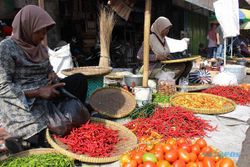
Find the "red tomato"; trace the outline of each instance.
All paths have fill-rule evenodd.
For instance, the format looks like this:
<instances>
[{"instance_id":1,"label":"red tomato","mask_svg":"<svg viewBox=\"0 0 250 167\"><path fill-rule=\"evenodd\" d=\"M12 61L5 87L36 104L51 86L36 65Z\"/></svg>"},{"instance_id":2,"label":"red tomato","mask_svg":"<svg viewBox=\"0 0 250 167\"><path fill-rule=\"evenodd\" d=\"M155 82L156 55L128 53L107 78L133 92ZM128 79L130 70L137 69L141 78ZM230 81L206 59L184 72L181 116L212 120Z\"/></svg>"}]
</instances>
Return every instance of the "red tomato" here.
<instances>
[{"instance_id":1,"label":"red tomato","mask_svg":"<svg viewBox=\"0 0 250 167\"><path fill-rule=\"evenodd\" d=\"M215 162L212 157L204 157L203 162L204 167L216 167Z\"/></svg>"},{"instance_id":2,"label":"red tomato","mask_svg":"<svg viewBox=\"0 0 250 167\"><path fill-rule=\"evenodd\" d=\"M142 163L142 157L144 153L143 151L137 151L132 155L131 156L133 157L131 157L134 161L135 159L137 163L140 164Z\"/></svg>"},{"instance_id":3,"label":"red tomato","mask_svg":"<svg viewBox=\"0 0 250 167\"><path fill-rule=\"evenodd\" d=\"M199 162L196 162L197 166L198 167L204 167L203 163L201 161L197 161Z\"/></svg>"},{"instance_id":4,"label":"red tomato","mask_svg":"<svg viewBox=\"0 0 250 167\"><path fill-rule=\"evenodd\" d=\"M212 147L208 146L202 148L202 152L209 153L213 154L211 153L213 153L213 151ZM212 156L213 155L211 155L211 156Z\"/></svg>"},{"instance_id":5,"label":"red tomato","mask_svg":"<svg viewBox=\"0 0 250 167\"><path fill-rule=\"evenodd\" d=\"M195 162L197 159L197 155L195 153L191 152L190 154L189 152L190 160L191 162Z\"/></svg>"},{"instance_id":6,"label":"red tomato","mask_svg":"<svg viewBox=\"0 0 250 167\"><path fill-rule=\"evenodd\" d=\"M185 150L189 153L191 152L191 145L189 144L184 144L179 147Z\"/></svg>"},{"instance_id":7,"label":"red tomato","mask_svg":"<svg viewBox=\"0 0 250 167\"><path fill-rule=\"evenodd\" d=\"M139 146L139 150L144 151L146 151L147 145L145 144L140 144Z\"/></svg>"},{"instance_id":8,"label":"red tomato","mask_svg":"<svg viewBox=\"0 0 250 167\"><path fill-rule=\"evenodd\" d=\"M197 144L195 144L191 146L191 152L194 152L197 156L200 152L200 146Z\"/></svg>"},{"instance_id":9,"label":"red tomato","mask_svg":"<svg viewBox=\"0 0 250 167\"><path fill-rule=\"evenodd\" d=\"M183 144L187 144L191 143L187 140L189 139L183 138L178 138L180 139L176 139L178 140L176 141L178 146L182 146Z\"/></svg>"},{"instance_id":10,"label":"red tomato","mask_svg":"<svg viewBox=\"0 0 250 167\"><path fill-rule=\"evenodd\" d=\"M166 160L171 163L172 163L178 159L178 151L176 150L171 150L166 152L165 153L165 157L164 155L165 160Z\"/></svg>"},{"instance_id":11,"label":"red tomato","mask_svg":"<svg viewBox=\"0 0 250 167\"><path fill-rule=\"evenodd\" d=\"M170 144L168 143L164 143L166 144L163 144L163 151L166 152L172 149L174 147Z\"/></svg>"},{"instance_id":12,"label":"red tomato","mask_svg":"<svg viewBox=\"0 0 250 167\"><path fill-rule=\"evenodd\" d=\"M157 162L157 167L171 167L170 163L168 161L164 160L161 160Z\"/></svg>"},{"instance_id":13,"label":"red tomato","mask_svg":"<svg viewBox=\"0 0 250 167\"><path fill-rule=\"evenodd\" d=\"M189 153L185 150L180 148L179 150L178 148L178 153L179 159L181 159L185 161L187 163L191 160L190 157Z\"/></svg>"},{"instance_id":14,"label":"red tomato","mask_svg":"<svg viewBox=\"0 0 250 167\"><path fill-rule=\"evenodd\" d=\"M198 156L198 159L199 161L203 161L204 158L207 154L203 152L200 152Z\"/></svg>"},{"instance_id":15,"label":"red tomato","mask_svg":"<svg viewBox=\"0 0 250 167\"><path fill-rule=\"evenodd\" d=\"M163 144L157 143L159 144L155 144L153 149L157 151L163 151Z\"/></svg>"},{"instance_id":16,"label":"red tomato","mask_svg":"<svg viewBox=\"0 0 250 167\"><path fill-rule=\"evenodd\" d=\"M143 167L156 167L156 164L150 161L147 161L143 163Z\"/></svg>"},{"instance_id":17,"label":"red tomato","mask_svg":"<svg viewBox=\"0 0 250 167\"><path fill-rule=\"evenodd\" d=\"M176 140L170 137L166 140L166 143L171 144L169 145L173 145L172 146L177 144Z\"/></svg>"},{"instance_id":18,"label":"red tomato","mask_svg":"<svg viewBox=\"0 0 250 167\"><path fill-rule=\"evenodd\" d=\"M131 161L131 159L129 155L130 154L125 154L121 156L120 160L121 164L124 164Z\"/></svg>"},{"instance_id":19,"label":"red tomato","mask_svg":"<svg viewBox=\"0 0 250 167\"><path fill-rule=\"evenodd\" d=\"M134 160L129 161L131 162L127 162L122 165L122 167L137 167L137 162Z\"/></svg>"},{"instance_id":20,"label":"red tomato","mask_svg":"<svg viewBox=\"0 0 250 167\"><path fill-rule=\"evenodd\" d=\"M232 159L228 158L223 158L220 163L219 166L220 167L234 167L234 161Z\"/></svg>"},{"instance_id":21,"label":"red tomato","mask_svg":"<svg viewBox=\"0 0 250 167\"><path fill-rule=\"evenodd\" d=\"M190 162L185 166L188 167L198 167L198 165L194 162Z\"/></svg>"},{"instance_id":22,"label":"red tomato","mask_svg":"<svg viewBox=\"0 0 250 167\"><path fill-rule=\"evenodd\" d=\"M198 144L199 145L201 149L207 146L207 142L204 140L206 139L200 138L197 140L196 140L195 144Z\"/></svg>"},{"instance_id":23,"label":"red tomato","mask_svg":"<svg viewBox=\"0 0 250 167\"><path fill-rule=\"evenodd\" d=\"M155 151L154 154L159 162L159 160L162 160L164 159L164 153L161 151Z\"/></svg>"},{"instance_id":24,"label":"red tomato","mask_svg":"<svg viewBox=\"0 0 250 167\"><path fill-rule=\"evenodd\" d=\"M180 159L176 161L172 164L172 167L186 167L185 161L184 161Z\"/></svg>"}]
</instances>

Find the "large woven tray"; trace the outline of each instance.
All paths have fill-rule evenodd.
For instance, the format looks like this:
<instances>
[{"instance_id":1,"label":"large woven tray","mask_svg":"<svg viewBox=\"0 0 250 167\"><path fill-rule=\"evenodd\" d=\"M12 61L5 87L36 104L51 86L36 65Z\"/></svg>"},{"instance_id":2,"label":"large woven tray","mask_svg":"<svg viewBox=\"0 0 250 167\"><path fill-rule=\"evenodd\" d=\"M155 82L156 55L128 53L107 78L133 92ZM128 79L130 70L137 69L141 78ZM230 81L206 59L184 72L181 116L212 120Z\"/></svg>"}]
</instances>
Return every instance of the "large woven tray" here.
<instances>
[{"instance_id":1,"label":"large woven tray","mask_svg":"<svg viewBox=\"0 0 250 167\"><path fill-rule=\"evenodd\" d=\"M161 63L166 64L176 63L180 63L184 62L193 61L197 59L201 58L201 56L194 56L190 57L181 59L169 60L161 61Z\"/></svg>"},{"instance_id":2,"label":"large woven tray","mask_svg":"<svg viewBox=\"0 0 250 167\"><path fill-rule=\"evenodd\" d=\"M81 73L87 76L102 76L107 74L111 72L111 68L107 68L96 66L87 66L85 67L76 67L68 69L62 70L62 74L67 75L65 76L69 76L77 73Z\"/></svg>"},{"instance_id":3,"label":"large woven tray","mask_svg":"<svg viewBox=\"0 0 250 167\"><path fill-rule=\"evenodd\" d=\"M137 146L137 139L133 132L128 129L122 125L119 124L114 122L103 119L97 118L91 118L91 122L101 123L105 125L106 127L114 129L119 131L119 138L122 139L117 144L115 148L116 150L110 157L100 158L90 157L83 154L80 154L74 153L68 149L67 150L67 146L63 144L59 141L53 138L48 130L47 129L46 136L46 137L50 145L60 153L72 158L83 162L94 163L107 163L117 161L120 157L123 154L133 149Z\"/></svg>"},{"instance_id":4,"label":"large woven tray","mask_svg":"<svg viewBox=\"0 0 250 167\"><path fill-rule=\"evenodd\" d=\"M236 106L235 102L229 99L220 96L203 93L180 93L173 95L170 99L170 104L173 106L180 106L189 110L193 111L194 113L207 114L222 114L230 112L234 110L235 110ZM186 95L191 96L195 96L199 98L211 98L217 103L221 100L227 103L220 109L216 109L211 106L211 108L194 108L187 106L184 104L176 104L175 100L177 99L175 98L182 98L186 96ZM195 103L194 99L190 98L189 101L192 101L190 102ZM185 103L185 101L183 100L180 102Z\"/></svg>"},{"instance_id":5,"label":"large woven tray","mask_svg":"<svg viewBox=\"0 0 250 167\"><path fill-rule=\"evenodd\" d=\"M215 85L207 84L200 84L196 85L188 85L187 88L188 92L199 91L213 87ZM176 88L181 89L181 86L180 85L176 85Z\"/></svg>"},{"instance_id":6,"label":"large woven tray","mask_svg":"<svg viewBox=\"0 0 250 167\"><path fill-rule=\"evenodd\" d=\"M119 118L127 116L129 114L135 109L136 105L136 101L134 96L129 92L121 88L115 88L105 87L107 88L102 88L98 89L91 95L90 100L90 104L94 110L98 112L103 115L113 118Z\"/></svg>"}]
</instances>

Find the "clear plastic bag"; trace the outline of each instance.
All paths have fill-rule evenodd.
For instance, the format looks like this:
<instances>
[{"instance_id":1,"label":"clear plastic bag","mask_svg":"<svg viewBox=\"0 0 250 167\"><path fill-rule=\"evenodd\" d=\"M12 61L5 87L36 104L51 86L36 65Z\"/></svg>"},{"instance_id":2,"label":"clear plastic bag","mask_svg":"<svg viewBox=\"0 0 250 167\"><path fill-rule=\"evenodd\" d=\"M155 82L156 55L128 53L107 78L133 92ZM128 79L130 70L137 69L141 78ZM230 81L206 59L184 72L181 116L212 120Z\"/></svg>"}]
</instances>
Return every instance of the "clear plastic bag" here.
<instances>
[{"instance_id":1,"label":"clear plastic bag","mask_svg":"<svg viewBox=\"0 0 250 167\"><path fill-rule=\"evenodd\" d=\"M166 95L166 96L170 96L176 93L176 86L174 78L175 74L174 72L168 72L163 71L159 72L156 76L156 77L158 80L158 84L157 89L158 93L160 93Z\"/></svg>"}]
</instances>

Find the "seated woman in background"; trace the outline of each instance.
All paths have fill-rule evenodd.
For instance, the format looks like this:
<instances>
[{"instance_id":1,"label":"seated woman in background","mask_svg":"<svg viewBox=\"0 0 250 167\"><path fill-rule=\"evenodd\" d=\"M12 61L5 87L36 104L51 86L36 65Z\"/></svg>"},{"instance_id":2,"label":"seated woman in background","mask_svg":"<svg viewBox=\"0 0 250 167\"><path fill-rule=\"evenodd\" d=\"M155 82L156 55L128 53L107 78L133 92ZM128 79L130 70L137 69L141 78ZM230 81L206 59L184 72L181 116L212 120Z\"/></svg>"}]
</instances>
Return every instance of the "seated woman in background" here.
<instances>
[{"instance_id":1,"label":"seated woman in background","mask_svg":"<svg viewBox=\"0 0 250 167\"><path fill-rule=\"evenodd\" d=\"M192 62L179 63L175 63L163 65L163 68L160 61L167 60L171 59L171 56L169 48L165 38L168 34L171 27L172 27L172 23L165 17L160 17L155 20L151 27L150 42L150 61L149 74L150 74L149 78L155 78L158 72L159 72L163 69L165 70L163 71L171 71L175 73L175 79L177 83L181 77L187 77L192 67ZM137 58L141 60L143 59L143 47L141 47L137 54Z\"/></svg>"},{"instance_id":2,"label":"seated woman in background","mask_svg":"<svg viewBox=\"0 0 250 167\"><path fill-rule=\"evenodd\" d=\"M10 138L6 139L5 143L10 152L14 153L24 150L22 143L26 142L35 147L41 147L45 146L45 130L47 127L47 116L49 112L53 112L50 105L54 105L55 100L61 99L58 89L63 87L65 89L84 103L87 91L87 81L84 75L80 74L76 74L63 79L60 82L49 61L48 50L42 43L47 31L51 29L55 24L54 20L49 15L45 10L37 6L31 5L27 5L18 12L14 19L12 24L13 32L11 37L3 40L0 44L0 103L1 109L0 116L0 120L3 127L8 133ZM89 118L89 113L86 111L85 116L86 122Z\"/></svg>"}]
</instances>

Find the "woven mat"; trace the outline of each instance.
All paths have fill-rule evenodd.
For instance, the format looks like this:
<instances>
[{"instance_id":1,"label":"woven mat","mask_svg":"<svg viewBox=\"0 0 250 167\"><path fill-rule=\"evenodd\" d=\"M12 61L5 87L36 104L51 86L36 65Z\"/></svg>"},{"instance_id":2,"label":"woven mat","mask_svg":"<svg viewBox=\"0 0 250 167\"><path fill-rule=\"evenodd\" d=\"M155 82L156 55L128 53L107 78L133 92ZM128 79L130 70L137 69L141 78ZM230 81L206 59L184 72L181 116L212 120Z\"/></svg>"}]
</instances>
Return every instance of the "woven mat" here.
<instances>
[{"instance_id":1,"label":"woven mat","mask_svg":"<svg viewBox=\"0 0 250 167\"><path fill-rule=\"evenodd\" d=\"M192 56L192 57L180 59L170 60L161 61L161 63L166 64L174 63L178 63L190 61L193 61L197 59L201 58L201 56Z\"/></svg>"},{"instance_id":2,"label":"woven mat","mask_svg":"<svg viewBox=\"0 0 250 167\"><path fill-rule=\"evenodd\" d=\"M96 66L88 66L84 67L76 67L68 69L62 70L62 73L67 76L69 76L77 73L81 73L87 76L102 76L107 74L111 72L111 68L107 68Z\"/></svg>"},{"instance_id":3,"label":"woven mat","mask_svg":"<svg viewBox=\"0 0 250 167\"><path fill-rule=\"evenodd\" d=\"M118 130L120 140L116 145L115 147L116 151L112 153L113 154L109 157L102 158L90 157L83 154L79 154L71 152L67 147L67 146L63 144L59 141L53 138L47 128L46 137L50 145L60 153L65 155L69 157L83 162L94 163L106 163L113 162L119 160L119 159L121 155L130 151L134 149L137 145L137 137L133 134L134 133L122 125L119 124L114 122L103 119L97 118L93 118L92 116L91 121L92 122L101 123L105 125L106 127L111 128L114 130Z\"/></svg>"},{"instance_id":4,"label":"woven mat","mask_svg":"<svg viewBox=\"0 0 250 167\"><path fill-rule=\"evenodd\" d=\"M187 88L188 92L197 91L199 91L213 87L215 85L207 84L200 84L198 85L188 85ZM176 88L181 89L181 86L180 85L176 85Z\"/></svg>"},{"instance_id":5,"label":"woven mat","mask_svg":"<svg viewBox=\"0 0 250 167\"><path fill-rule=\"evenodd\" d=\"M135 109L136 105L136 101L134 96L129 92L123 89L119 88L113 88L105 87L107 88L102 88L97 90L91 95L90 100L90 104L94 110L98 112L103 115L113 118L119 118L127 116L129 114Z\"/></svg>"},{"instance_id":6,"label":"woven mat","mask_svg":"<svg viewBox=\"0 0 250 167\"><path fill-rule=\"evenodd\" d=\"M194 113L207 114L222 114L226 113L231 112L234 110L235 110L236 106L235 102L229 99L220 96L203 93L180 93L173 95L170 99L170 104L173 106L180 106L189 110L193 111ZM206 108L204 107L197 108L191 107L187 104L193 104L197 103L195 100L197 99L197 101L202 100L204 100L203 103L207 100L210 100L215 102L212 104L221 104L221 109L213 108L213 105L210 106Z\"/></svg>"}]
</instances>

